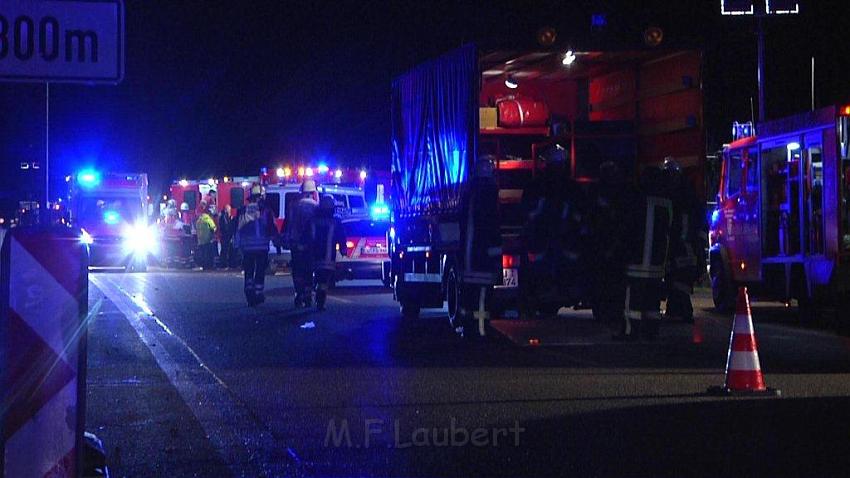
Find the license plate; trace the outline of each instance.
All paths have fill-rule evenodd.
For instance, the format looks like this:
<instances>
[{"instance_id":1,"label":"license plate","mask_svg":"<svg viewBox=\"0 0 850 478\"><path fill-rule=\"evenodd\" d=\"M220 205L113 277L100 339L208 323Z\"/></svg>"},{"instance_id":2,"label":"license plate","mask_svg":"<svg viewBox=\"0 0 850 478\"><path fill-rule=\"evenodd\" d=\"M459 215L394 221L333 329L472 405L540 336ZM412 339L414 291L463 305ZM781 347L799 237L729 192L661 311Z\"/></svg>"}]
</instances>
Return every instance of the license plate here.
<instances>
[{"instance_id":1,"label":"license plate","mask_svg":"<svg viewBox=\"0 0 850 478\"><path fill-rule=\"evenodd\" d=\"M503 269L503 282L502 287L518 287L518 269Z\"/></svg>"},{"instance_id":2,"label":"license plate","mask_svg":"<svg viewBox=\"0 0 850 478\"><path fill-rule=\"evenodd\" d=\"M373 255L384 255L388 254L388 249L385 247L365 247L363 248L363 252L364 254Z\"/></svg>"}]
</instances>

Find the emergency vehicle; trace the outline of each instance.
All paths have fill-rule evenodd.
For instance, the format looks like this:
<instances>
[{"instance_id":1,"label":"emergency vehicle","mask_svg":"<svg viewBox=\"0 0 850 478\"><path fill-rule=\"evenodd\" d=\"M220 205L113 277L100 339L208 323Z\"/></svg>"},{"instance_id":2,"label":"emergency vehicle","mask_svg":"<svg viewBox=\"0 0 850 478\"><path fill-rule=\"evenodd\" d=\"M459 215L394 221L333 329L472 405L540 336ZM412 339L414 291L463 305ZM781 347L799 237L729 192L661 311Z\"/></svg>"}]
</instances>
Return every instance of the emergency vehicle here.
<instances>
[{"instance_id":1,"label":"emergency vehicle","mask_svg":"<svg viewBox=\"0 0 850 478\"><path fill-rule=\"evenodd\" d=\"M80 241L90 247L90 265L94 267L120 267L134 271L146 271L150 259L158 252L157 229L149 224L148 181L146 174L107 173L89 169L78 172L70 181L70 222L81 230Z\"/></svg>"},{"instance_id":2,"label":"emergency vehicle","mask_svg":"<svg viewBox=\"0 0 850 478\"><path fill-rule=\"evenodd\" d=\"M342 221L343 230L345 231L347 255L338 254L336 265L336 281L350 279L380 279L387 283L385 272L385 263L389 260L388 249L388 235L390 224L388 220L373 217L367 218L349 218Z\"/></svg>"},{"instance_id":3,"label":"emergency vehicle","mask_svg":"<svg viewBox=\"0 0 850 478\"><path fill-rule=\"evenodd\" d=\"M323 163L316 166L281 166L270 172L267 167L260 169L259 179L265 193L266 205L271 208L275 216L275 223L279 232L284 233L287 213L291 206L301 195L301 184L308 179L316 180L316 188L320 194L327 194L333 196L336 206L334 214L344 221L351 220L368 219L370 211L366 199L365 187L369 174L365 169L343 168L331 168ZM271 263L287 263L290 259L290 252L272 244L269 248L269 254L276 256ZM354 274L342 269L336 279L354 278ZM346 260L340 256L338 260Z\"/></svg>"},{"instance_id":4,"label":"emergency vehicle","mask_svg":"<svg viewBox=\"0 0 850 478\"><path fill-rule=\"evenodd\" d=\"M736 124L734 128L736 139L723 149L721 176L717 205L711 216L710 239L710 272L715 306L721 309L731 309L734 305L736 286L750 285L752 295L758 298L798 301L801 317L810 318L821 306L840 301L847 305L850 287L850 136L850 106L829 106L816 110L762 123L756 126Z\"/></svg>"},{"instance_id":5,"label":"emergency vehicle","mask_svg":"<svg viewBox=\"0 0 850 478\"><path fill-rule=\"evenodd\" d=\"M705 166L700 51L651 48L618 51L524 48L486 49L470 44L420 65L394 80L392 87L392 177L391 282L403 315L414 319L421 309L447 306L449 321L457 331L470 324L475 310L478 322L508 310L544 304L544 298L529 295L527 287L537 256L528 251L521 237L528 218L528 187L546 175L547 163L563 163L573 181L585 188L596 181L601 163L612 160L631 178L644 166L661 166L665 156L675 156L692 183L701 185ZM495 163L496 199L489 194L482 204L472 205L473 174L483 161ZM545 297L546 313L586 302L578 289L571 286ZM471 239L493 217L498 217L495 245L474 246ZM466 266L484 251L495 259L494 271L475 271ZM558 271L556 280L535 282L567 282L587 288L591 278ZM487 294L479 294L486 279Z\"/></svg>"}]
</instances>

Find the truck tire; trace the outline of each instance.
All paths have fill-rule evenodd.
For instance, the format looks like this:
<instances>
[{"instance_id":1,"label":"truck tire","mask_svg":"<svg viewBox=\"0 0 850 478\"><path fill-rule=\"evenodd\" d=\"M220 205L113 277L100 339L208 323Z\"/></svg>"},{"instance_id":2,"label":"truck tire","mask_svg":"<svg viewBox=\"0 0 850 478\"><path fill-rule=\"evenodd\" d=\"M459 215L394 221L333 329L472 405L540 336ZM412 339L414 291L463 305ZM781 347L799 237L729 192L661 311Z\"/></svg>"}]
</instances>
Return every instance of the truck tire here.
<instances>
[{"instance_id":1,"label":"truck tire","mask_svg":"<svg viewBox=\"0 0 850 478\"><path fill-rule=\"evenodd\" d=\"M716 311L723 313L728 313L734 311L736 298L736 292L728 268L724 266L720 260L716 260L711 263L710 271L713 303Z\"/></svg>"},{"instance_id":2,"label":"truck tire","mask_svg":"<svg viewBox=\"0 0 850 478\"><path fill-rule=\"evenodd\" d=\"M400 310L402 317L406 320L415 320L419 317L420 311L420 305L416 303L408 302L402 302L400 306Z\"/></svg>"}]
</instances>

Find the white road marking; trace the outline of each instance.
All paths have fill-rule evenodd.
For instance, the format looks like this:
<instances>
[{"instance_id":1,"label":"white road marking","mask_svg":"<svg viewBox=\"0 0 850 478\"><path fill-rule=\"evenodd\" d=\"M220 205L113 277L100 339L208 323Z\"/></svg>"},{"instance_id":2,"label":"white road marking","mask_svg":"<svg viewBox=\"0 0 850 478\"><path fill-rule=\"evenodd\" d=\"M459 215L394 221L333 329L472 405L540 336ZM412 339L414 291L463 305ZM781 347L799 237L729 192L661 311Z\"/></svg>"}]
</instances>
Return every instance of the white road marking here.
<instances>
[{"instance_id":1,"label":"white road marking","mask_svg":"<svg viewBox=\"0 0 850 478\"><path fill-rule=\"evenodd\" d=\"M276 439L264 424L241 403L227 386L202 360L187 343L164 324L139 294L134 294L121 287L108 277L90 274L89 279L121 312L151 353L159 366L200 424L211 443L235 476L272 477L300 475L300 462L294 452ZM186 355L181 359L173 356L164 345L164 341L169 344L176 355ZM157 328L149 328L144 321L151 321Z\"/></svg>"}]
</instances>

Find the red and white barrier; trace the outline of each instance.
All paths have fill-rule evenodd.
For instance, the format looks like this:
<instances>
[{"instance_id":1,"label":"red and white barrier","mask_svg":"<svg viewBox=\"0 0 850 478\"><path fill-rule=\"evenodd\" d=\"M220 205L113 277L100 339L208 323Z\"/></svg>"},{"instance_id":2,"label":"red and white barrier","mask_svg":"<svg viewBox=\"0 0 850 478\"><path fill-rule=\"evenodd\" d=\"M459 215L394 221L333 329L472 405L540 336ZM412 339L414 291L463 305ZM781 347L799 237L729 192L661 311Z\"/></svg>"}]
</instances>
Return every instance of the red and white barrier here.
<instances>
[{"instance_id":1,"label":"red and white barrier","mask_svg":"<svg viewBox=\"0 0 850 478\"><path fill-rule=\"evenodd\" d=\"M0 321L0 419L3 433L0 437L0 478L33 477L79 477L83 447L85 372L85 321L87 310L87 251L69 229L49 230L20 228L7 231L0 239L0 294L2 298Z\"/></svg>"}]
</instances>

